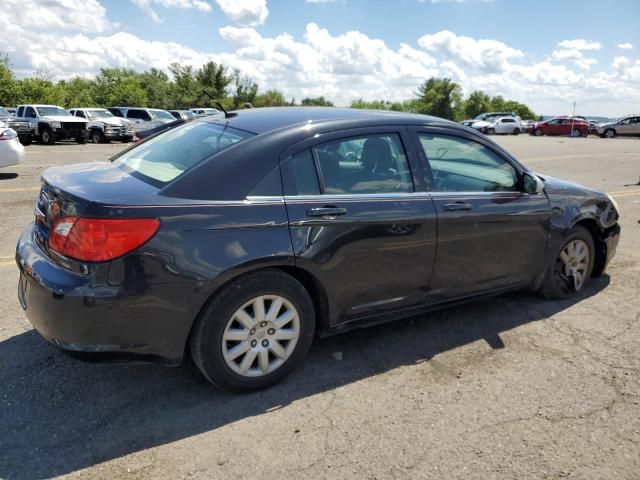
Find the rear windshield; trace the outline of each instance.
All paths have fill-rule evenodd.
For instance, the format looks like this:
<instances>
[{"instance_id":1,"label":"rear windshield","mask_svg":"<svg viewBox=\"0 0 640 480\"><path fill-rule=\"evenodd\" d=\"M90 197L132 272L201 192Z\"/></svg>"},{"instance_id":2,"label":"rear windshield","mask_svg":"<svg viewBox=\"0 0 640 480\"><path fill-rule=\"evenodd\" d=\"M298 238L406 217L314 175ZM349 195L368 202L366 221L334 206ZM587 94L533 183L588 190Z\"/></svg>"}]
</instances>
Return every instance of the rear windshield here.
<instances>
[{"instance_id":1,"label":"rear windshield","mask_svg":"<svg viewBox=\"0 0 640 480\"><path fill-rule=\"evenodd\" d=\"M204 122L192 122L171 129L141 144L118 157L115 162L129 171L134 172L151 179L156 183L164 184L174 179L187 170L220 151L232 145L250 137L254 134L226 126Z\"/></svg>"}]
</instances>

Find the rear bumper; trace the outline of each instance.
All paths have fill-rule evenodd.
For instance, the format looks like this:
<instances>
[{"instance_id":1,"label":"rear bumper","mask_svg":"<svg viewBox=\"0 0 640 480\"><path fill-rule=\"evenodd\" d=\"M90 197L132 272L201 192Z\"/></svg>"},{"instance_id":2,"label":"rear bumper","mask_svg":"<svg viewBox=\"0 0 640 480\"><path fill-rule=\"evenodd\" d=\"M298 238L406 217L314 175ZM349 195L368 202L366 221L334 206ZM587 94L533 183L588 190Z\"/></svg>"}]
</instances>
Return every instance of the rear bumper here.
<instances>
[{"instance_id":1,"label":"rear bumper","mask_svg":"<svg viewBox=\"0 0 640 480\"><path fill-rule=\"evenodd\" d=\"M155 295L167 295L159 289L153 293L142 289L131 290L125 286L112 286L97 273L82 274L68 270L54 263L42 250L34 238L34 225L30 224L24 231L17 244L16 261L20 270L18 297L28 319L38 333L50 342L63 349L76 352L111 354L109 358L121 356L124 360L133 357L137 359L159 361L169 364L177 364L181 362L186 339L191 323L188 317L182 317L165 304L149 301Z\"/></svg>"}]
</instances>

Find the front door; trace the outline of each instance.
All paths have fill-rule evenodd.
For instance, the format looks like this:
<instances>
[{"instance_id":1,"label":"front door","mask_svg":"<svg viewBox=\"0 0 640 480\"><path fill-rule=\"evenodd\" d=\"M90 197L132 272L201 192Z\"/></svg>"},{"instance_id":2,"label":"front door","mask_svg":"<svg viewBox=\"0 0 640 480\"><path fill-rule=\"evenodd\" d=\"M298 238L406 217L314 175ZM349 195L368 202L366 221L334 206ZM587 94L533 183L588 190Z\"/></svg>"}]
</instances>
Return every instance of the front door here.
<instances>
[{"instance_id":1,"label":"front door","mask_svg":"<svg viewBox=\"0 0 640 480\"><path fill-rule=\"evenodd\" d=\"M316 277L326 290L331 326L337 324L398 310L422 305L426 302L428 285L435 258L436 216L433 202L414 179L419 177L408 159L414 155L408 133L403 129L379 131L375 129L345 137L345 133L327 135L295 147L299 150L287 153L281 164L285 189L285 197L296 264Z\"/></svg>"},{"instance_id":2,"label":"front door","mask_svg":"<svg viewBox=\"0 0 640 480\"><path fill-rule=\"evenodd\" d=\"M547 247L550 212L549 201L544 194L529 194L522 191L521 168L501 152L474 136L441 134L434 131L415 129L415 144L420 146L430 173L431 192L438 216L438 240L437 255L430 287L430 301L434 303L468 297L477 294L530 283L540 271Z\"/></svg>"}]
</instances>

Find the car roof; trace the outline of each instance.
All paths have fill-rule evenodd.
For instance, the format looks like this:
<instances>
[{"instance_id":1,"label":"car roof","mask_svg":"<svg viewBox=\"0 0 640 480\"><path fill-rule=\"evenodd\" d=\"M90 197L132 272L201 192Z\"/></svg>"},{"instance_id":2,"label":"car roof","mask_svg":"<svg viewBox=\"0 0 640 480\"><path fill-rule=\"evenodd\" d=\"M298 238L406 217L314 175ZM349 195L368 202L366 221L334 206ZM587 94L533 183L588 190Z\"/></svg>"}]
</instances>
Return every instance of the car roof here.
<instances>
[{"instance_id":1,"label":"car roof","mask_svg":"<svg viewBox=\"0 0 640 480\"><path fill-rule=\"evenodd\" d=\"M107 110L106 108L96 107L74 107L68 110L77 110L96 111L100 111Z\"/></svg>"},{"instance_id":2,"label":"car roof","mask_svg":"<svg viewBox=\"0 0 640 480\"><path fill-rule=\"evenodd\" d=\"M269 107L265 108L247 109L232 112L233 116L224 119L219 116L211 117L209 121L217 123L224 123L235 128L259 134L303 124L326 124L334 122L347 123L351 121L365 125L416 124L435 123L457 125L457 123L431 116L381 110L364 110L345 108L323 107Z\"/></svg>"}]
</instances>

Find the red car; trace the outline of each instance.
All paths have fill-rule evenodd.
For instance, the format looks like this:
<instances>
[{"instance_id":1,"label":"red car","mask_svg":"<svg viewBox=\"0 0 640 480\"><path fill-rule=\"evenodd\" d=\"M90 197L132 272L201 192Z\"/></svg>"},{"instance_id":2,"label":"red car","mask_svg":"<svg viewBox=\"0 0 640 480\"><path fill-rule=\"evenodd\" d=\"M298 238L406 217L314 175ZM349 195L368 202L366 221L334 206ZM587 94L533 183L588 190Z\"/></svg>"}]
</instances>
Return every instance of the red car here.
<instances>
[{"instance_id":1,"label":"red car","mask_svg":"<svg viewBox=\"0 0 640 480\"><path fill-rule=\"evenodd\" d=\"M580 136L585 137L589 134L589 123L577 117L555 117L555 118L542 122L537 122L533 124L530 133L535 136L548 135Z\"/></svg>"}]
</instances>

